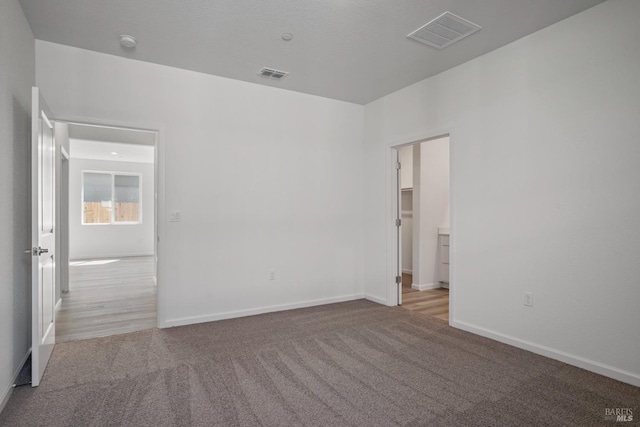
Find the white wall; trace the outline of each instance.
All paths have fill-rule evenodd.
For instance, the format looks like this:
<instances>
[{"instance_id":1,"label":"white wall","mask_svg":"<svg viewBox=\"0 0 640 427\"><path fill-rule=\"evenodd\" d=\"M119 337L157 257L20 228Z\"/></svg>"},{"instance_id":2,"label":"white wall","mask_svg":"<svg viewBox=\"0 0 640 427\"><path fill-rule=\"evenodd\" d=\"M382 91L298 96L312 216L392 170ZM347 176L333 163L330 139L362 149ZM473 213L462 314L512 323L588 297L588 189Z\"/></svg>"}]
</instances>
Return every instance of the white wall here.
<instances>
[{"instance_id":1,"label":"white wall","mask_svg":"<svg viewBox=\"0 0 640 427\"><path fill-rule=\"evenodd\" d=\"M640 308L640 264L637 259L640 252L640 143L640 83L640 57L638 53L640 2L632 0L609 1L481 57L368 104L365 108L366 175L366 293L388 300L392 297L388 269L392 248L389 227L392 198L389 146L451 132L452 324L640 385ZM534 292L534 308L523 306L524 291Z\"/></svg>"},{"instance_id":2,"label":"white wall","mask_svg":"<svg viewBox=\"0 0 640 427\"><path fill-rule=\"evenodd\" d=\"M401 226L402 233L402 272L412 274L413 272L413 206L413 191L402 191L401 199L402 213L401 211L402 227Z\"/></svg>"},{"instance_id":3,"label":"white wall","mask_svg":"<svg viewBox=\"0 0 640 427\"><path fill-rule=\"evenodd\" d=\"M405 146L398 150L399 152L399 161L401 164L401 168L400 172L401 178L401 188L406 189L413 187L413 146Z\"/></svg>"},{"instance_id":4,"label":"white wall","mask_svg":"<svg viewBox=\"0 0 640 427\"><path fill-rule=\"evenodd\" d=\"M449 227L449 138L445 137L416 144L414 153L420 162L415 162L414 173L415 182L419 182L419 186L414 183L413 201L414 207L414 224L416 224L416 238L413 262L414 267L413 286L421 290L440 287L439 281L438 227Z\"/></svg>"},{"instance_id":5,"label":"white wall","mask_svg":"<svg viewBox=\"0 0 640 427\"><path fill-rule=\"evenodd\" d=\"M160 130L166 183L164 222L167 235L161 235L160 251L164 283L159 283L160 304L168 325L172 325L360 297L364 295L363 262L363 106L88 51L46 42L36 41L37 83L43 90L51 108L57 117L84 116ZM169 223L167 212L180 210L182 221ZM276 271L276 280L268 280L271 271Z\"/></svg>"},{"instance_id":6,"label":"white wall","mask_svg":"<svg viewBox=\"0 0 640 427\"><path fill-rule=\"evenodd\" d=\"M8 398L14 379L30 347L30 269L31 257L23 252L30 247L30 144L31 88L35 82L35 66L34 39L27 21L17 0L2 0L0 4L0 199L0 275L0 411Z\"/></svg>"},{"instance_id":7,"label":"white wall","mask_svg":"<svg viewBox=\"0 0 640 427\"><path fill-rule=\"evenodd\" d=\"M147 163L122 162L98 160L79 159L71 157L69 168L70 173L69 186L69 226L70 260L106 257L154 255L154 165ZM142 220L141 224L82 225L82 171L126 172L131 173L142 173Z\"/></svg>"}]
</instances>

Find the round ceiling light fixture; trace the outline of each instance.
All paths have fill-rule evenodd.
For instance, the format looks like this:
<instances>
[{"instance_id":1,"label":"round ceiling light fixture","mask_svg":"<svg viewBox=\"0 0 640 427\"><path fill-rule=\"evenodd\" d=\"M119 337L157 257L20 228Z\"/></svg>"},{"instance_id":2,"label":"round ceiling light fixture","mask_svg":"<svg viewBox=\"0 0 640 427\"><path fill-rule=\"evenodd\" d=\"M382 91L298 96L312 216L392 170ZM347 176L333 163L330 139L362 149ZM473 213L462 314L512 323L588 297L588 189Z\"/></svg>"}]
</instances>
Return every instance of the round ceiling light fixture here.
<instances>
[{"instance_id":1,"label":"round ceiling light fixture","mask_svg":"<svg viewBox=\"0 0 640 427\"><path fill-rule=\"evenodd\" d=\"M131 49L135 48L137 43L136 38L130 35L120 35L119 39L120 43L120 45L126 48Z\"/></svg>"},{"instance_id":2,"label":"round ceiling light fixture","mask_svg":"<svg viewBox=\"0 0 640 427\"><path fill-rule=\"evenodd\" d=\"M287 32L282 34L282 39L285 41L289 41L293 39L293 34Z\"/></svg>"}]
</instances>

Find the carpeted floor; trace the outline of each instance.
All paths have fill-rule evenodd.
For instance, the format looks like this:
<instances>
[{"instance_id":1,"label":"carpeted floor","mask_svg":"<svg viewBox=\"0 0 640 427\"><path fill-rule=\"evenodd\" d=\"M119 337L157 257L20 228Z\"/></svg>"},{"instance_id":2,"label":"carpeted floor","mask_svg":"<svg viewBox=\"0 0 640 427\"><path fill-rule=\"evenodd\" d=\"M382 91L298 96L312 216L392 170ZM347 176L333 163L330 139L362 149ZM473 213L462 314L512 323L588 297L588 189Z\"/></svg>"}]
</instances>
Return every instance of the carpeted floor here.
<instances>
[{"instance_id":1,"label":"carpeted floor","mask_svg":"<svg viewBox=\"0 0 640 427\"><path fill-rule=\"evenodd\" d=\"M588 426L617 424L605 419L605 408L634 408L634 425L640 415L640 389L546 358L452 328L442 321L361 300L357 301L162 330L151 330L103 338L58 344L39 388L17 387L0 418L1 426L236 426L458 426Z\"/></svg>"}]
</instances>

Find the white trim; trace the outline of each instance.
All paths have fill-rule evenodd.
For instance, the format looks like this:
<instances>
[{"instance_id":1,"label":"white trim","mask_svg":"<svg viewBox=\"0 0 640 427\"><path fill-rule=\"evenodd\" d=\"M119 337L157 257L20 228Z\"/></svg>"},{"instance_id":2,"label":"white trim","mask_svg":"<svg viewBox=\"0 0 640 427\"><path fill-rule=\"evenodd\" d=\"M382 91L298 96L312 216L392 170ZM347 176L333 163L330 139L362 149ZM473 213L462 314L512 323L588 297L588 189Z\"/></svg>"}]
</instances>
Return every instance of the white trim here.
<instances>
[{"instance_id":1,"label":"white trim","mask_svg":"<svg viewBox=\"0 0 640 427\"><path fill-rule=\"evenodd\" d=\"M454 201L455 185L455 170L451 168L453 156L453 130L449 128L428 132L423 132L397 140L387 141L388 157L385 167L387 182L387 203L386 207L388 228L387 229L387 301L385 305L397 305L398 298L397 293L397 285L395 281L396 272L399 271L397 263L396 235L397 229L395 225L395 205L397 201L397 186L395 168L397 160L397 152L400 148L445 137L449 137L450 171L449 179L450 183L450 224L451 234L455 236L455 206ZM455 266L455 248L454 239L450 239L450 263ZM449 299L449 319L453 318L453 302L456 297L454 290ZM450 281L455 280L455 268L450 268Z\"/></svg>"},{"instance_id":2,"label":"white trim","mask_svg":"<svg viewBox=\"0 0 640 427\"><path fill-rule=\"evenodd\" d=\"M413 274L412 271L413 270L406 269L402 269L402 273L405 274Z\"/></svg>"},{"instance_id":3,"label":"white trim","mask_svg":"<svg viewBox=\"0 0 640 427\"><path fill-rule=\"evenodd\" d=\"M441 284L438 282L439 283L419 284L412 284L410 288L420 291L428 290L437 289L441 288Z\"/></svg>"},{"instance_id":4,"label":"white trim","mask_svg":"<svg viewBox=\"0 0 640 427\"><path fill-rule=\"evenodd\" d=\"M165 324L168 327L182 326L186 325L209 322L228 319L243 317L261 314L295 309L321 305L350 301L364 298L364 294L353 294L336 297L312 300L295 303L263 307L254 309L225 312L217 314L213 314L172 319L167 320Z\"/></svg>"},{"instance_id":5,"label":"white trim","mask_svg":"<svg viewBox=\"0 0 640 427\"><path fill-rule=\"evenodd\" d=\"M364 298L368 300L385 306L389 306L386 299L369 294L365 294L364 297Z\"/></svg>"},{"instance_id":6,"label":"white trim","mask_svg":"<svg viewBox=\"0 0 640 427\"><path fill-rule=\"evenodd\" d=\"M160 122L136 122L116 121L88 116L72 115L58 116L58 121L67 123L113 127L123 129L142 130L154 132L156 136L155 140L154 185L156 196L154 205L156 210L155 215L156 227L154 235L156 251L156 265L157 289L156 293L157 309L156 315L158 328L166 328L166 307L164 283L165 273L165 254L164 245L160 244L165 237L165 166L165 140L166 130L164 124Z\"/></svg>"},{"instance_id":7,"label":"white trim","mask_svg":"<svg viewBox=\"0 0 640 427\"><path fill-rule=\"evenodd\" d=\"M165 137L166 133L163 126L159 126L156 134L155 157L154 165L155 173L154 181L155 195L155 201L154 205L156 210L154 214L156 228L155 237L155 251L156 277L157 315L157 328L166 328L166 294L164 285L165 271L165 245L161 245L161 239L165 238L165 177Z\"/></svg>"},{"instance_id":8,"label":"white trim","mask_svg":"<svg viewBox=\"0 0 640 427\"><path fill-rule=\"evenodd\" d=\"M15 388L15 382L23 366L26 362L31 353L31 346L27 351L25 355L11 378L11 382L8 385L3 392L2 396L0 399L0 412L1 414L10 398L14 388Z\"/></svg>"},{"instance_id":9,"label":"white trim","mask_svg":"<svg viewBox=\"0 0 640 427\"><path fill-rule=\"evenodd\" d=\"M68 160L70 159L70 155L69 154L65 148L64 146L60 145L61 150L61 154L63 158L63 159Z\"/></svg>"},{"instance_id":10,"label":"white trim","mask_svg":"<svg viewBox=\"0 0 640 427\"><path fill-rule=\"evenodd\" d=\"M62 302L62 298L59 298L55 306L55 313L56 313L60 310Z\"/></svg>"},{"instance_id":11,"label":"white trim","mask_svg":"<svg viewBox=\"0 0 640 427\"><path fill-rule=\"evenodd\" d=\"M54 126L53 125L44 111L43 112L42 110L41 115L45 122L48 127L53 130L54 128Z\"/></svg>"},{"instance_id":12,"label":"white trim","mask_svg":"<svg viewBox=\"0 0 640 427\"><path fill-rule=\"evenodd\" d=\"M387 250L386 301L384 304L388 306L397 306L399 302L399 298L398 285L396 281L397 272L401 270L398 264L398 258L401 258L401 239L399 246L397 239L398 227L394 224L397 217L397 209L396 204L398 200L398 188L401 186L397 184L398 174L396 168L398 161L399 152L398 147L390 147L386 164L387 194L387 200L392 202L385 207L387 216Z\"/></svg>"},{"instance_id":13,"label":"white trim","mask_svg":"<svg viewBox=\"0 0 640 427\"><path fill-rule=\"evenodd\" d=\"M516 338L484 328L475 326L468 323L453 320L449 323L453 327L488 338L519 348L556 360L608 377L639 387L640 387L640 375L611 366L545 346Z\"/></svg>"}]
</instances>

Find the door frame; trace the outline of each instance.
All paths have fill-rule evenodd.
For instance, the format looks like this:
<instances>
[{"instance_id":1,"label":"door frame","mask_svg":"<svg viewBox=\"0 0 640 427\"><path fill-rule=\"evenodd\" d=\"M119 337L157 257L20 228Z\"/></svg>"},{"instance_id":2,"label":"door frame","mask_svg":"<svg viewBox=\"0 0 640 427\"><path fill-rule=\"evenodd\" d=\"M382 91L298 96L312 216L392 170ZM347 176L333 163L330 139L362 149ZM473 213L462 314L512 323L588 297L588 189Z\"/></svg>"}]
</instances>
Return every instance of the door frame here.
<instances>
[{"instance_id":1,"label":"door frame","mask_svg":"<svg viewBox=\"0 0 640 427\"><path fill-rule=\"evenodd\" d=\"M71 124L108 127L138 131L154 132L156 136L154 149L154 166L155 196L154 200L155 220L154 235L156 287L156 327L161 328L166 328L166 296L164 283L165 273L165 253L164 246L160 244L163 240L165 235L165 142L165 132L163 123L151 122L136 122L114 121L105 119L82 116L68 115L56 117L56 121ZM68 229L64 238L68 242L69 238ZM64 191L69 192L68 187Z\"/></svg>"},{"instance_id":2,"label":"door frame","mask_svg":"<svg viewBox=\"0 0 640 427\"><path fill-rule=\"evenodd\" d=\"M59 310L62 299L62 293L67 293L69 289L69 285L68 281L69 277L69 221L68 223L69 213L68 199L69 191L69 164L70 156L64 146L55 145L60 148L60 163L55 166L60 166L59 173L59 180L56 181L59 186L57 199L58 205L57 213L58 213L56 224L60 235L66 237L57 239L58 245L57 251L58 255L58 279L61 282L55 287L60 291L59 298L56 304L56 309Z\"/></svg>"},{"instance_id":3,"label":"door frame","mask_svg":"<svg viewBox=\"0 0 640 427\"><path fill-rule=\"evenodd\" d=\"M454 195L456 191L455 182L455 170L451 167L454 163L454 134L451 129L443 129L439 131L426 133L422 136L392 142L388 145L387 164L387 183L388 193L386 210L388 219L387 236L387 269L388 273L387 284L387 306L398 305L399 300L395 281L396 271L402 271L401 260L402 228L395 225L396 215L400 198L400 189L399 176L396 172L396 163L399 156L399 149L405 147L446 137L449 137L449 171L450 215L450 261L449 316L449 325L454 321L454 301L456 297L456 287L451 285L455 280L456 275L455 250L455 222L455 199Z\"/></svg>"}]
</instances>

